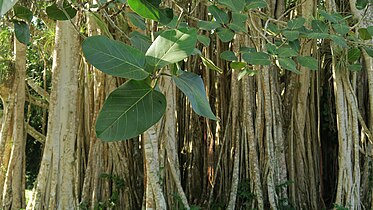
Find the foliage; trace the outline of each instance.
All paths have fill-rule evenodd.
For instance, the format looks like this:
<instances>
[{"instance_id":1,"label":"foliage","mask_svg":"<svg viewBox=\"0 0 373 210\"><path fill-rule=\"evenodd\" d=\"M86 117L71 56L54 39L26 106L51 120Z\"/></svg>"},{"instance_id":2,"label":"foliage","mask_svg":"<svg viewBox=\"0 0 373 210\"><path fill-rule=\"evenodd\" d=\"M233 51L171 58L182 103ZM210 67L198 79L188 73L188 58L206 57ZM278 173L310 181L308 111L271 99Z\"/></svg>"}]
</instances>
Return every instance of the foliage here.
<instances>
[{"instance_id":1,"label":"foliage","mask_svg":"<svg viewBox=\"0 0 373 210\"><path fill-rule=\"evenodd\" d=\"M97 136L102 139L108 141L122 140L135 137L145 131L159 120L165 112L166 104L165 96L157 90L157 82L161 76L170 75L165 73L165 66L176 63L186 58L192 54L197 40L197 34L195 29L182 28L180 29L171 29L162 31L149 47L145 53L121 42L112 40L103 36L95 36L87 38L82 44L82 48L85 56L88 61L97 68L106 73L116 76L131 79L110 94L103 107L97 120L96 127ZM202 79L193 73L189 72L184 72L180 70L170 72L173 79L178 87L185 93L192 104L192 107L196 113L214 120L217 119L212 112L207 100Z\"/></svg>"}]
</instances>

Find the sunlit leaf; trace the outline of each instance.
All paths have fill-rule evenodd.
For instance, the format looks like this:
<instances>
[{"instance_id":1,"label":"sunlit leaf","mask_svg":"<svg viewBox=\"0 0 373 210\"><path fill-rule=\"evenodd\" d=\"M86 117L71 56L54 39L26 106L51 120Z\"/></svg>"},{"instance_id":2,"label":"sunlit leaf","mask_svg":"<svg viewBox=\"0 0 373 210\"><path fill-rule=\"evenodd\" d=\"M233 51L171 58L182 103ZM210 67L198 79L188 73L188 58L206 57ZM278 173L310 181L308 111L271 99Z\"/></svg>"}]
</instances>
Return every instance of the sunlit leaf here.
<instances>
[{"instance_id":1,"label":"sunlit leaf","mask_svg":"<svg viewBox=\"0 0 373 210\"><path fill-rule=\"evenodd\" d=\"M172 9L168 8L163 9L159 7L159 1L145 0L127 0L128 5L132 8L131 9L139 15L145 18L151 19L159 22L165 25L172 21L173 17L173 13Z\"/></svg>"},{"instance_id":2,"label":"sunlit leaf","mask_svg":"<svg viewBox=\"0 0 373 210\"><path fill-rule=\"evenodd\" d=\"M246 67L246 63L242 62L231 62L230 64L230 68L237 70L241 69L245 67Z\"/></svg>"},{"instance_id":3,"label":"sunlit leaf","mask_svg":"<svg viewBox=\"0 0 373 210\"><path fill-rule=\"evenodd\" d=\"M144 54L140 51L119 41L112 40L104 36L93 36L85 39L82 44L82 49L85 57L89 63L90 63L98 69L108 74L115 76L139 80L145 79L149 74L144 68L145 64L145 58Z\"/></svg>"},{"instance_id":4,"label":"sunlit leaf","mask_svg":"<svg viewBox=\"0 0 373 210\"><path fill-rule=\"evenodd\" d=\"M97 137L105 141L115 141L129 139L135 137L144 132L153 125L160 120L166 109L166 100L164 95L150 87L146 82L142 81L129 80L121 86L112 92L106 100L98 116L96 124L96 131Z\"/></svg>"},{"instance_id":5,"label":"sunlit leaf","mask_svg":"<svg viewBox=\"0 0 373 210\"><path fill-rule=\"evenodd\" d=\"M179 71L177 76L172 76L173 79L176 85L187 97L191 104L193 109L197 114L213 120L217 120L216 116L214 115L208 102L204 85L202 78L198 75L191 72L181 71Z\"/></svg>"},{"instance_id":6,"label":"sunlit leaf","mask_svg":"<svg viewBox=\"0 0 373 210\"><path fill-rule=\"evenodd\" d=\"M173 29L169 30L164 30L154 41L146 53L146 59L147 63L158 68L161 68L169 64L178 62L186 58L191 55L195 47L197 39L197 33L196 29L192 29L188 30L184 29Z\"/></svg>"}]
</instances>

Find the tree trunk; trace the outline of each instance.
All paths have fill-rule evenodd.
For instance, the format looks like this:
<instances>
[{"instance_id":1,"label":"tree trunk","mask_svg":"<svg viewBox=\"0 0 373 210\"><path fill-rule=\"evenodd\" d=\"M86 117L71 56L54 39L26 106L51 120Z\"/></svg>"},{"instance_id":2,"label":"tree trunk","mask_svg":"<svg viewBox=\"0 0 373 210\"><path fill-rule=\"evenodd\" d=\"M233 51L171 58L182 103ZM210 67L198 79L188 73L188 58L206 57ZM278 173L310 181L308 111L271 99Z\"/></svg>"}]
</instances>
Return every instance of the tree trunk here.
<instances>
[{"instance_id":1,"label":"tree trunk","mask_svg":"<svg viewBox=\"0 0 373 210\"><path fill-rule=\"evenodd\" d=\"M7 161L9 163L1 162L2 166L7 166L7 167L4 183L2 190L2 198L0 202L3 209L19 209L25 207L25 139L25 122L24 115L25 93L26 62L26 45L20 43L15 37L14 41L15 61L15 79L13 85L12 93L15 97L10 97L11 103L6 103L15 107L12 107L10 112L6 112L5 119L11 119L11 121L4 123L0 142L5 141L5 152L3 157L3 161ZM11 154L10 152L11 147Z\"/></svg>"},{"instance_id":2,"label":"tree trunk","mask_svg":"<svg viewBox=\"0 0 373 210\"><path fill-rule=\"evenodd\" d=\"M28 209L77 209L78 199L75 184L77 176L75 166L76 157L77 127L78 123L77 119L79 64L79 54L80 50L79 45L79 37L70 21L57 21L55 41L55 49L53 57L53 65L52 69L53 73L52 89L50 98L50 102L48 124L48 131L40 170L38 175L37 182L34 188L33 196L28 205Z\"/></svg>"}]
</instances>

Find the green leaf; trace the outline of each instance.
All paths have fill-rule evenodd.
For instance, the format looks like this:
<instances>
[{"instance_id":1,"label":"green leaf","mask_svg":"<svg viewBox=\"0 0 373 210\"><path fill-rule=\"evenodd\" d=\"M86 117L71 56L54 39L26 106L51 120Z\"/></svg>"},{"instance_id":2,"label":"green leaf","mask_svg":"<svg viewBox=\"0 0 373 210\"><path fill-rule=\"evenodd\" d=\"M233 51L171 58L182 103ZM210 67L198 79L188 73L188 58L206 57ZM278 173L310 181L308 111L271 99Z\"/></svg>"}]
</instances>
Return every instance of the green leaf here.
<instances>
[{"instance_id":1,"label":"green leaf","mask_svg":"<svg viewBox=\"0 0 373 210\"><path fill-rule=\"evenodd\" d=\"M272 55L278 55L278 49L276 45L272 43L268 43L265 45L268 53Z\"/></svg>"},{"instance_id":2,"label":"green leaf","mask_svg":"<svg viewBox=\"0 0 373 210\"><path fill-rule=\"evenodd\" d=\"M202 63L209 69L216 71L220 73L223 73L223 70L214 64L213 61L212 61L209 59L201 55L200 56L202 60Z\"/></svg>"},{"instance_id":3,"label":"green leaf","mask_svg":"<svg viewBox=\"0 0 373 210\"><path fill-rule=\"evenodd\" d=\"M212 14L218 23L220 23L224 24L228 23L229 19L228 14L225 12L221 10L216 6L214 5L212 5L208 7L208 11Z\"/></svg>"},{"instance_id":4,"label":"green leaf","mask_svg":"<svg viewBox=\"0 0 373 210\"><path fill-rule=\"evenodd\" d=\"M144 70L145 62L145 58L144 54L140 51L119 41L112 40L104 36L92 36L85 39L82 44L82 48L84 55L88 62L97 68L105 73L115 76L132 79L139 80L145 79L150 74Z\"/></svg>"},{"instance_id":5,"label":"green leaf","mask_svg":"<svg viewBox=\"0 0 373 210\"><path fill-rule=\"evenodd\" d=\"M304 67L308 68L312 70L318 70L318 61L314 58L310 56L297 56L297 60L300 65Z\"/></svg>"},{"instance_id":6,"label":"green leaf","mask_svg":"<svg viewBox=\"0 0 373 210\"><path fill-rule=\"evenodd\" d=\"M18 41L26 45L30 44L29 43L30 37L30 30L28 24L22 21L13 20L14 26L15 35Z\"/></svg>"},{"instance_id":7,"label":"green leaf","mask_svg":"<svg viewBox=\"0 0 373 210\"><path fill-rule=\"evenodd\" d=\"M46 10L48 17L54 20L67 20L71 19L75 17L77 12L75 9L71 7L71 5L66 2L68 1L64 1L63 7L61 10L56 3L52 4L52 5L47 7ZM66 15L65 13L66 11Z\"/></svg>"},{"instance_id":8,"label":"green leaf","mask_svg":"<svg viewBox=\"0 0 373 210\"><path fill-rule=\"evenodd\" d=\"M356 72L361 71L362 67L362 65L360 64L350 64L352 65L348 65L348 69L351 71Z\"/></svg>"},{"instance_id":9,"label":"green leaf","mask_svg":"<svg viewBox=\"0 0 373 210\"><path fill-rule=\"evenodd\" d=\"M238 77L237 79L240 80L245 76L247 75L249 76L253 76L257 74L258 72L259 71L255 71L249 68L245 68L245 69L239 72Z\"/></svg>"},{"instance_id":10,"label":"green leaf","mask_svg":"<svg viewBox=\"0 0 373 210\"><path fill-rule=\"evenodd\" d=\"M219 3L226 6L232 10L234 12L238 12L243 10L245 6L245 1L243 0L218 0Z\"/></svg>"},{"instance_id":11,"label":"green leaf","mask_svg":"<svg viewBox=\"0 0 373 210\"><path fill-rule=\"evenodd\" d=\"M165 25L172 21L173 17L173 13L172 9L168 8L164 9L159 8L159 1L156 2L151 0L127 0L128 5L132 8L131 9L139 15L145 18L151 19L159 22Z\"/></svg>"},{"instance_id":12,"label":"green leaf","mask_svg":"<svg viewBox=\"0 0 373 210\"><path fill-rule=\"evenodd\" d=\"M246 14L242 14L237 12L233 12L232 15L232 21L229 25L228 23L228 27L236 32L247 32L246 21L248 17Z\"/></svg>"},{"instance_id":13,"label":"green leaf","mask_svg":"<svg viewBox=\"0 0 373 210\"><path fill-rule=\"evenodd\" d=\"M145 54L148 49L149 48L151 44L151 40L150 37L148 37L142 34L137 31L134 31L130 33L130 39L131 45L137 49L138 49Z\"/></svg>"},{"instance_id":14,"label":"green leaf","mask_svg":"<svg viewBox=\"0 0 373 210\"><path fill-rule=\"evenodd\" d=\"M333 27L336 32L341 35L344 35L349 32L350 28L345 24L332 24Z\"/></svg>"},{"instance_id":15,"label":"green leaf","mask_svg":"<svg viewBox=\"0 0 373 210\"><path fill-rule=\"evenodd\" d=\"M0 17L2 16L8 11L16 4L18 0L0 0Z\"/></svg>"},{"instance_id":16,"label":"green leaf","mask_svg":"<svg viewBox=\"0 0 373 210\"><path fill-rule=\"evenodd\" d=\"M373 36L373 26L368 26L367 29L368 33L372 36Z\"/></svg>"},{"instance_id":17,"label":"green leaf","mask_svg":"<svg viewBox=\"0 0 373 210\"><path fill-rule=\"evenodd\" d=\"M111 33L108 28L107 24L104 22L102 17L97 13L91 12L87 12L87 15L92 19L93 19L96 24L97 24L98 28L102 31L102 35L104 35L110 38L113 38Z\"/></svg>"},{"instance_id":18,"label":"green leaf","mask_svg":"<svg viewBox=\"0 0 373 210\"><path fill-rule=\"evenodd\" d=\"M246 63L242 62L231 62L230 64L230 68L235 70L239 70L245 67L246 67Z\"/></svg>"},{"instance_id":19,"label":"green leaf","mask_svg":"<svg viewBox=\"0 0 373 210\"><path fill-rule=\"evenodd\" d=\"M300 28L304 25L305 21L305 18L301 17L299 17L288 21L287 24L287 28L291 30L294 30Z\"/></svg>"},{"instance_id":20,"label":"green leaf","mask_svg":"<svg viewBox=\"0 0 373 210\"><path fill-rule=\"evenodd\" d=\"M115 141L129 139L135 137L144 132L153 125L160 120L166 109L166 100L164 95L150 87L146 82L142 81L129 80L121 86L112 92L106 100L98 116L96 124L96 133L97 137L105 141Z\"/></svg>"},{"instance_id":21,"label":"green leaf","mask_svg":"<svg viewBox=\"0 0 373 210\"><path fill-rule=\"evenodd\" d=\"M308 34L307 33L306 37L312 39L323 39L328 38L331 36L327 33L320 33L316 32L312 32Z\"/></svg>"},{"instance_id":22,"label":"green leaf","mask_svg":"<svg viewBox=\"0 0 373 210\"><path fill-rule=\"evenodd\" d=\"M219 38L222 42L228 42L232 40L235 34L234 32L229 29L225 28L221 28L223 27L217 29L217 34Z\"/></svg>"},{"instance_id":23,"label":"green leaf","mask_svg":"<svg viewBox=\"0 0 373 210\"><path fill-rule=\"evenodd\" d=\"M319 10L320 15L324 17L326 19L333 23L338 23L343 20L343 18L340 14L336 13L332 13L332 14L329 13L324 10Z\"/></svg>"},{"instance_id":24,"label":"green leaf","mask_svg":"<svg viewBox=\"0 0 373 210\"><path fill-rule=\"evenodd\" d=\"M267 2L264 0L246 0L247 4L246 9L249 10L255 9L266 8L267 6Z\"/></svg>"},{"instance_id":25,"label":"green leaf","mask_svg":"<svg viewBox=\"0 0 373 210\"><path fill-rule=\"evenodd\" d=\"M344 48L348 48L348 46L344 38L337 35L330 35L330 38L338 45Z\"/></svg>"},{"instance_id":26,"label":"green leaf","mask_svg":"<svg viewBox=\"0 0 373 210\"><path fill-rule=\"evenodd\" d=\"M133 25L142 30L146 30L146 26L145 21L142 17L137 14L132 12L128 12L127 14L126 12L126 15L130 20Z\"/></svg>"},{"instance_id":27,"label":"green leaf","mask_svg":"<svg viewBox=\"0 0 373 210\"><path fill-rule=\"evenodd\" d=\"M319 33L328 33L328 27L323 21L317 20L312 20L311 24L312 28L313 31Z\"/></svg>"},{"instance_id":28,"label":"green leaf","mask_svg":"<svg viewBox=\"0 0 373 210\"><path fill-rule=\"evenodd\" d=\"M248 53L257 52L255 48L243 47L241 47L240 50L241 53Z\"/></svg>"},{"instance_id":29,"label":"green leaf","mask_svg":"<svg viewBox=\"0 0 373 210\"><path fill-rule=\"evenodd\" d=\"M253 65L270 65L271 63L271 61L269 55L263 52L253 52L251 53L244 53L242 56L245 62L246 62Z\"/></svg>"},{"instance_id":30,"label":"green leaf","mask_svg":"<svg viewBox=\"0 0 373 210\"><path fill-rule=\"evenodd\" d=\"M368 47L363 47L363 48L369 56L373 58L373 49Z\"/></svg>"},{"instance_id":31,"label":"green leaf","mask_svg":"<svg viewBox=\"0 0 373 210\"><path fill-rule=\"evenodd\" d=\"M267 26L267 32L269 32L275 35L279 34L281 31L281 29L280 31L277 25L273 23L269 23Z\"/></svg>"},{"instance_id":32,"label":"green leaf","mask_svg":"<svg viewBox=\"0 0 373 210\"><path fill-rule=\"evenodd\" d=\"M299 31L289 31L287 30L283 32L284 36L290 41L294 41L298 39L299 37L299 33L300 35Z\"/></svg>"},{"instance_id":33,"label":"green leaf","mask_svg":"<svg viewBox=\"0 0 373 210\"><path fill-rule=\"evenodd\" d=\"M185 29L173 29L169 30L164 30L154 41L146 53L146 59L147 63L158 68L161 68L169 64L178 62L186 58L191 55L195 47L197 39L197 33L196 29L191 29L188 31Z\"/></svg>"},{"instance_id":34,"label":"green leaf","mask_svg":"<svg viewBox=\"0 0 373 210\"><path fill-rule=\"evenodd\" d=\"M208 102L204 85L202 78L198 75L191 72L181 71L180 72L177 76L172 76L173 79L176 85L187 97L190 102L195 113L196 113L201 116L203 116L212 120L217 120L216 116L214 115Z\"/></svg>"},{"instance_id":35,"label":"green leaf","mask_svg":"<svg viewBox=\"0 0 373 210\"><path fill-rule=\"evenodd\" d=\"M291 41L289 41L289 46L294 50L299 53L299 52L301 48L300 42L298 38L297 40Z\"/></svg>"},{"instance_id":36,"label":"green leaf","mask_svg":"<svg viewBox=\"0 0 373 210\"><path fill-rule=\"evenodd\" d=\"M237 58L234 53L235 52L229 51L224 51L220 54L220 58L224 60L231 61L236 61L237 59Z\"/></svg>"},{"instance_id":37,"label":"green leaf","mask_svg":"<svg viewBox=\"0 0 373 210\"><path fill-rule=\"evenodd\" d=\"M367 0L356 0L356 1L355 5L358 10L362 10L363 9L367 6L368 2Z\"/></svg>"},{"instance_id":38,"label":"green leaf","mask_svg":"<svg viewBox=\"0 0 373 210\"><path fill-rule=\"evenodd\" d=\"M367 28L360 28L358 29L359 37L360 38L363 40L370 40L372 37L368 31Z\"/></svg>"},{"instance_id":39,"label":"green leaf","mask_svg":"<svg viewBox=\"0 0 373 210\"><path fill-rule=\"evenodd\" d=\"M278 58L278 60L280 67L281 67L285 69L289 70L298 74L301 72L296 68L296 63L290 58Z\"/></svg>"},{"instance_id":40,"label":"green leaf","mask_svg":"<svg viewBox=\"0 0 373 210\"><path fill-rule=\"evenodd\" d=\"M28 22L32 22L31 21L33 17L33 14L32 13L28 8L21 6L16 5L13 9L14 11L15 16Z\"/></svg>"},{"instance_id":41,"label":"green leaf","mask_svg":"<svg viewBox=\"0 0 373 210\"><path fill-rule=\"evenodd\" d=\"M298 55L297 51L296 51L289 46L285 45L283 47L282 45L279 49L278 47L278 56L281 57L289 57L296 56Z\"/></svg>"},{"instance_id":42,"label":"green leaf","mask_svg":"<svg viewBox=\"0 0 373 210\"><path fill-rule=\"evenodd\" d=\"M361 53L360 49L358 48L350 48L348 51L348 61L351 63L353 63L360 59Z\"/></svg>"},{"instance_id":43,"label":"green leaf","mask_svg":"<svg viewBox=\"0 0 373 210\"><path fill-rule=\"evenodd\" d=\"M197 35L197 40L201 43L207 47L210 45L210 38L208 36L202 35Z\"/></svg>"},{"instance_id":44,"label":"green leaf","mask_svg":"<svg viewBox=\"0 0 373 210\"><path fill-rule=\"evenodd\" d=\"M203 30L207 30L209 31L211 30L215 30L217 28L221 26L221 24L215 21L204 21L200 20L197 25L199 26L197 27Z\"/></svg>"}]
</instances>

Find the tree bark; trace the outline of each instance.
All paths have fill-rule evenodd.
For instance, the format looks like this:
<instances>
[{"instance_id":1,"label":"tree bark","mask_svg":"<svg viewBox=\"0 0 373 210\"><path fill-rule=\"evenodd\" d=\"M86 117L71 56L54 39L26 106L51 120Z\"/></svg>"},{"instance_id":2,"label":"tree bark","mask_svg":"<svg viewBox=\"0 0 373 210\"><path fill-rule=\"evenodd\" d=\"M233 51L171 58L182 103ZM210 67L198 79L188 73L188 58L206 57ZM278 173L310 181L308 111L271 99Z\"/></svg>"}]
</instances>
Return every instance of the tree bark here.
<instances>
[{"instance_id":1,"label":"tree bark","mask_svg":"<svg viewBox=\"0 0 373 210\"><path fill-rule=\"evenodd\" d=\"M48 124L48 131L45 144L45 147L40 169L32 198L28 205L28 209L77 209L78 196L75 188L75 184L77 176L75 168L76 154L77 130L78 121L77 120L78 92L79 64L79 54L80 50L79 45L79 37L70 21L57 21L55 41L55 49L53 57L53 64L52 68L53 74L52 89L50 98L50 102Z\"/></svg>"}]
</instances>

